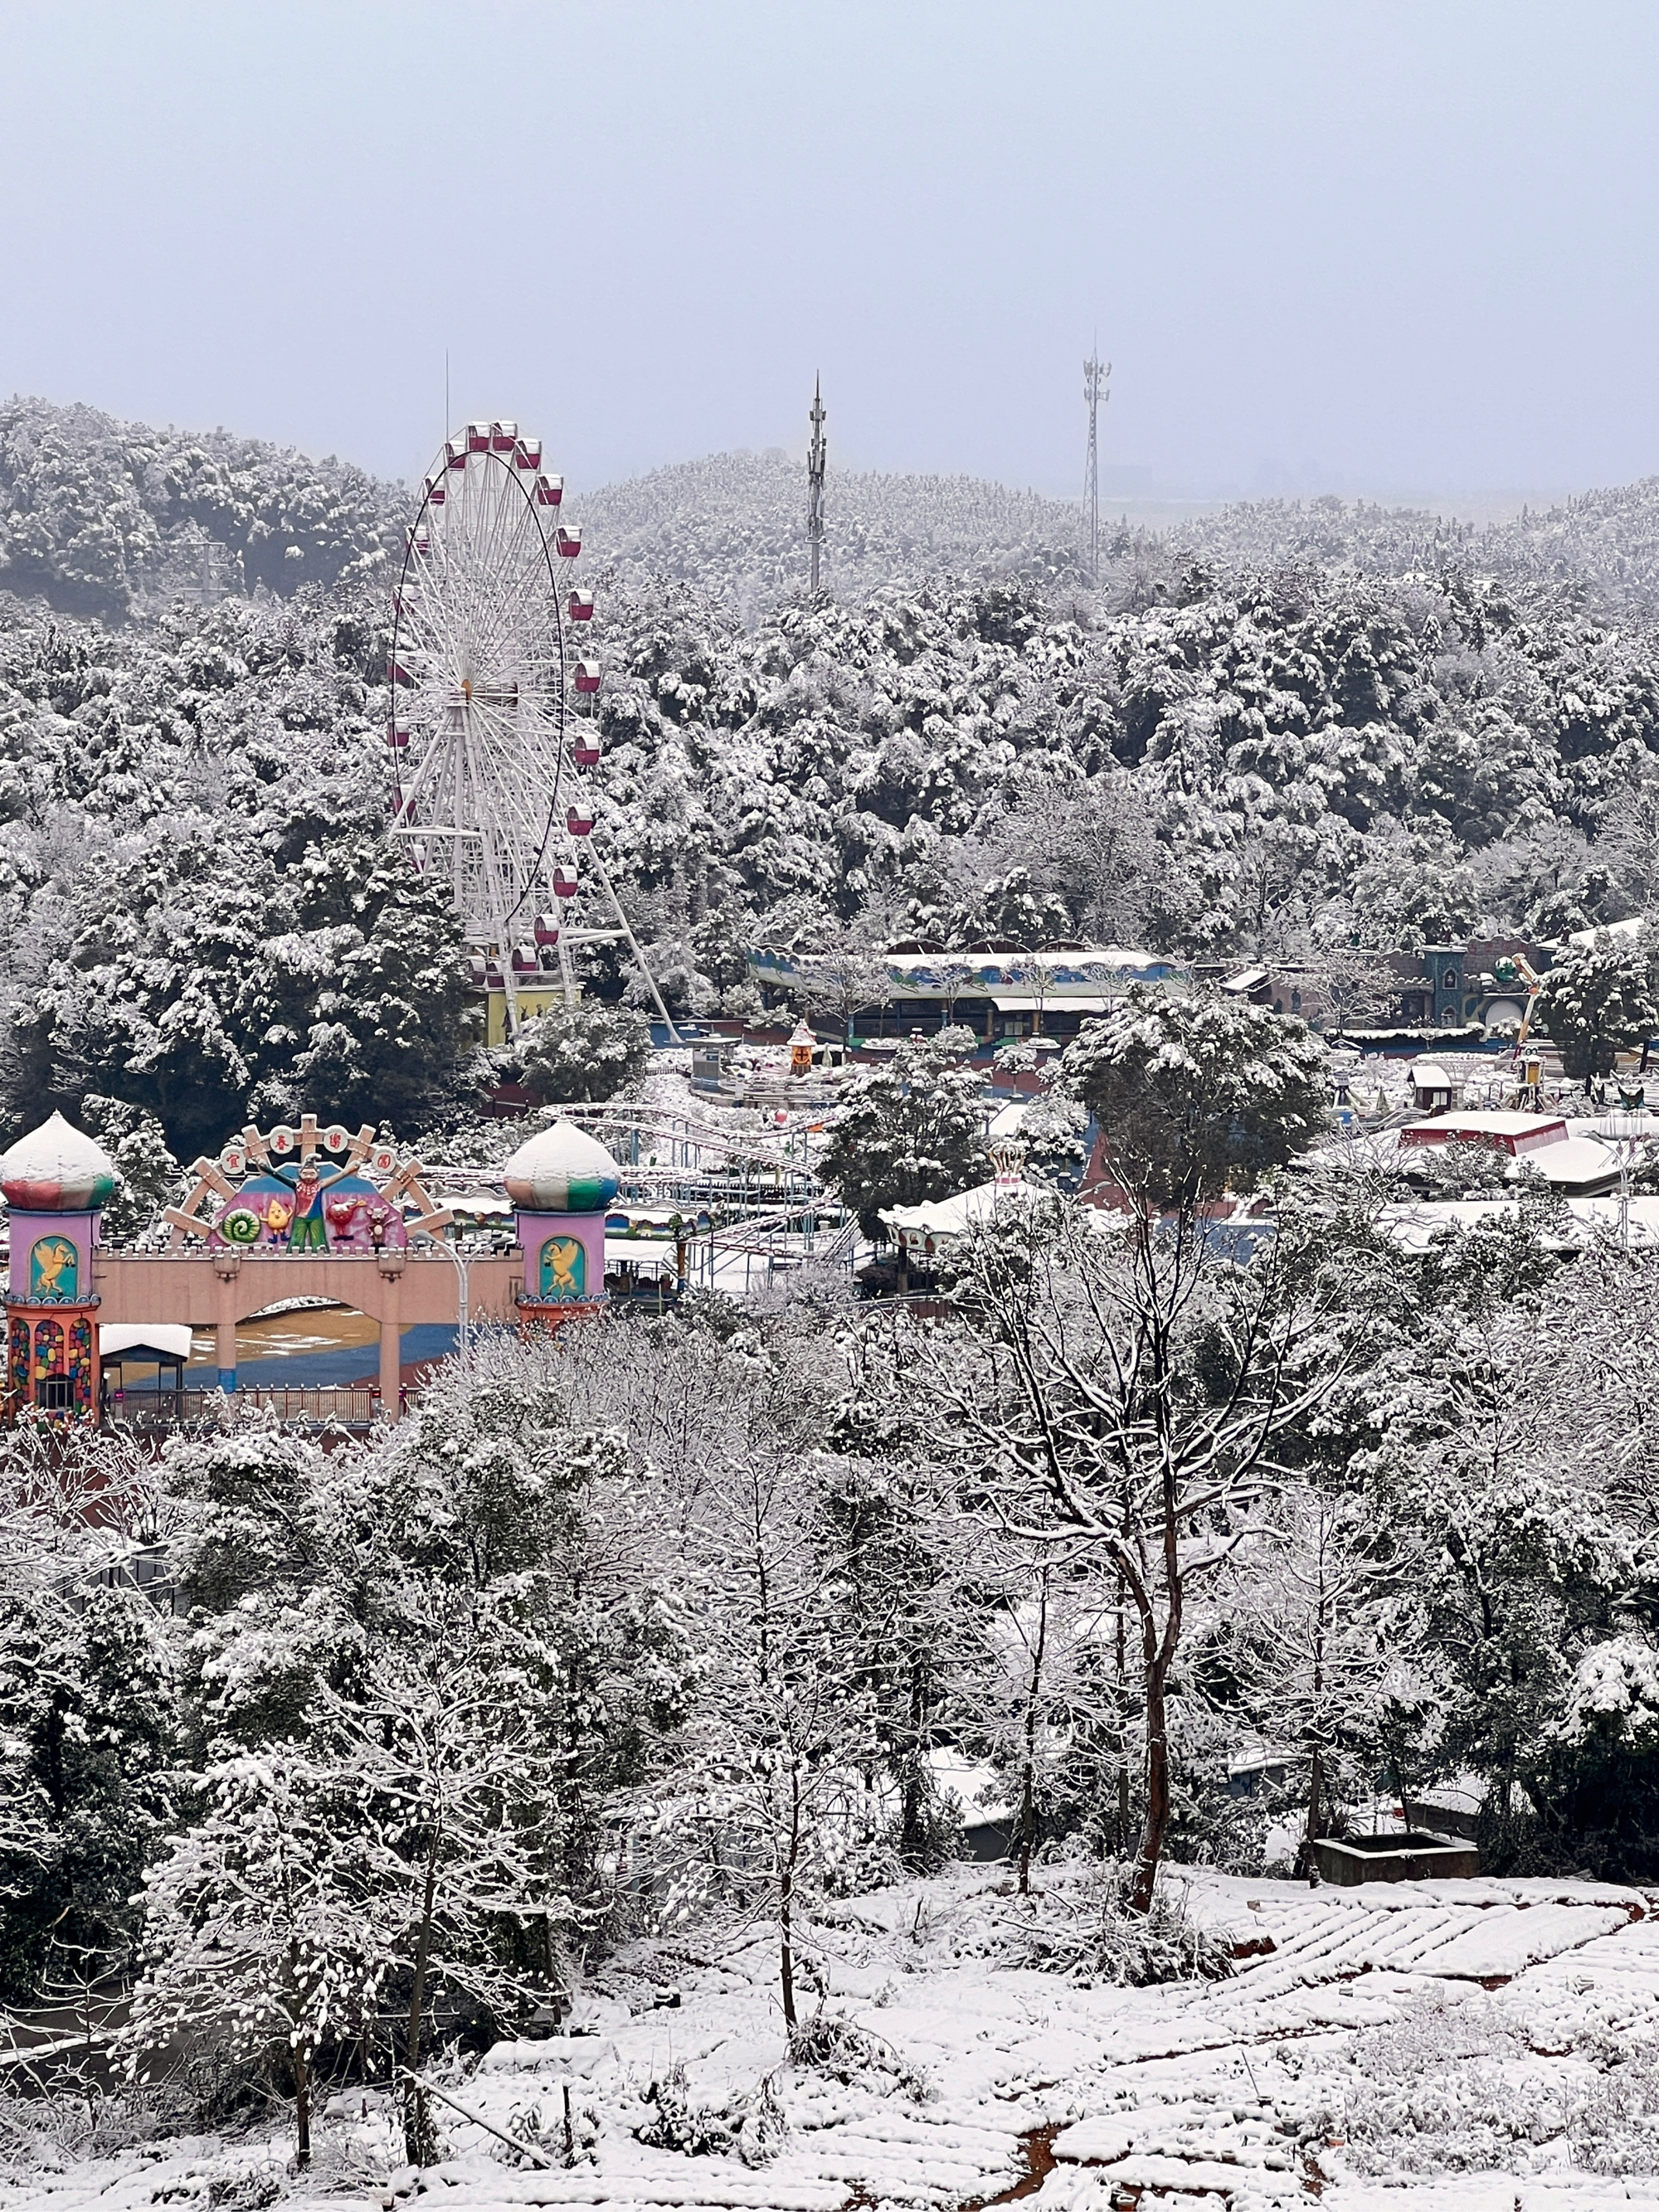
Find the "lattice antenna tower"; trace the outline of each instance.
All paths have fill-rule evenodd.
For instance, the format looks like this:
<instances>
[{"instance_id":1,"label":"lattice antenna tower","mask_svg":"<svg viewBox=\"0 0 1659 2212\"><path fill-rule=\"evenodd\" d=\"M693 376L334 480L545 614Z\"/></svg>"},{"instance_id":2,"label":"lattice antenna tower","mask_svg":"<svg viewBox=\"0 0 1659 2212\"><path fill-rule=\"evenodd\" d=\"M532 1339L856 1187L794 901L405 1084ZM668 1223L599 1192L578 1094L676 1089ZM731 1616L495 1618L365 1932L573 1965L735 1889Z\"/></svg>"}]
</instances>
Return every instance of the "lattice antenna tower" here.
<instances>
[{"instance_id":1,"label":"lattice antenna tower","mask_svg":"<svg viewBox=\"0 0 1659 2212\"><path fill-rule=\"evenodd\" d=\"M809 417L812 431L807 461L808 487L807 532L810 549L811 592L815 598L820 588L822 549L825 533L825 480L828 449L823 427L827 416L821 398L821 379L815 378L815 395Z\"/></svg>"},{"instance_id":2,"label":"lattice antenna tower","mask_svg":"<svg viewBox=\"0 0 1659 2212\"><path fill-rule=\"evenodd\" d=\"M1110 398L1104 386L1111 373L1111 363L1103 363L1093 354L1084 364L1084 391L1088 416L1088 428L1084 501L1092 585L1098 586L1099 520L1098 512L1097 411L1102 400Z\"/></svg>"}]
</instances>

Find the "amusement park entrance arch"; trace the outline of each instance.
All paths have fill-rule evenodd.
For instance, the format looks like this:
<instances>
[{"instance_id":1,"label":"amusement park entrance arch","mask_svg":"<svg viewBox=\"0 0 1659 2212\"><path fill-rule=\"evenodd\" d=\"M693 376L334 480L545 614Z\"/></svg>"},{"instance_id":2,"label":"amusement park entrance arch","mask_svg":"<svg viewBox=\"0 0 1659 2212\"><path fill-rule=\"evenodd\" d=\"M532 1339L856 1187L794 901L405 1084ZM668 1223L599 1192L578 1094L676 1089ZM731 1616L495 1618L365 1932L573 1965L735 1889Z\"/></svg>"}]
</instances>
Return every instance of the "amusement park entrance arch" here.
<instances>
[{"instance_id":1,"label":"amusement park entrance arch","mask_svg":"<svg viewBox=\"0 0 1659 2212\"><path fill-rule=\"evenodd\" d=\"M406 1327L469 1322L550 1325L599 1309L604 1297L603 1206L617 1188L613 1163L600 1147L567 1125L538 1133L507 1164L518 1242L507 1250L462 1256L445 1238L453 1216L427 1200L419 1163L379 1139L373 1127L319 1129L313 1115L264 1135L252 1127L193 1169L195 1185L181 1207L167 1209L168 1249L116 1252L100 1242L101 1212L115 1182L112 1164L91 1139L56 1115L0 1159L0 1182L11 1211L11 1260L8 1289L7 1408L96 1419L100 1402L100 1329L182 1325L215 1333L220 1388L234 1389L238 1322L290 1302L352 1308L377 1323L382 1417L396 1420L400 1408L401 1334Z\"/></svg>"}]
</instances>

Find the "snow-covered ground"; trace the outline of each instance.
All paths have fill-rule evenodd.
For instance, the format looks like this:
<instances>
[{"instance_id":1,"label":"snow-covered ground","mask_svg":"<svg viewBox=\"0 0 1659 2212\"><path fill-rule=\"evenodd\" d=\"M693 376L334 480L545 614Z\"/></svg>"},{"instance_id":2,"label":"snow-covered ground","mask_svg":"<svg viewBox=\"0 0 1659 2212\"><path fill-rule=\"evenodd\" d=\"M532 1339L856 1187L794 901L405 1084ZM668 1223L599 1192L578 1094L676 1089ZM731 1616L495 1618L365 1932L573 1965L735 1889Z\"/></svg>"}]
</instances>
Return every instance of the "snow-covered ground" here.
<instances>
[{"instance_id":1,"label":"snow-covered ground","mask_svg":"<svg viewBox=\"0 0 1659 2212\"><path fill-rule=\"evenodd\" d=\"M1136 1990L1081 1986L988 1956L1021 1913L1001 1868L967 1867L851 1900L815 1931L824 2008L878 2039L848 2077L787 2063L768 1950L757 1942L715 1960L699 1949L636 1948L597 1977L564 2036L495 2046L479 2064L436 2076L458 2106L440 2106L442 2159L419 2176L400 2164L389 2111L355 2091L330 2108L307 2180L288 2172L289 2136L174 2140L116 2155L9 2171L0 2206L62 2212L321 2202L362 2211L420 2196L457 2212L525 2203L833 2212L888 2204L971 2209L1023 2198L1034 2212L1109 2212L1115 2200L1178 2212L1263 2212L1317 2202L1336 2212L1400 2212L1416 2204L1465 2212L1546 2212L1659 2201L1659 1900L1612 1884L1537 1881L1375 1885L1347 1892L1200 1873L1184 1875L1193 1917L1230 1931L1239 1955L1231 1979ZM639 2139L684 2133L735 2132L738 2148L692 2154ZM489 2134L482 2123L540 2142L539 2166ZM563 2155L567 2087L575 2157Z\"/></svg>"}]
</instances>

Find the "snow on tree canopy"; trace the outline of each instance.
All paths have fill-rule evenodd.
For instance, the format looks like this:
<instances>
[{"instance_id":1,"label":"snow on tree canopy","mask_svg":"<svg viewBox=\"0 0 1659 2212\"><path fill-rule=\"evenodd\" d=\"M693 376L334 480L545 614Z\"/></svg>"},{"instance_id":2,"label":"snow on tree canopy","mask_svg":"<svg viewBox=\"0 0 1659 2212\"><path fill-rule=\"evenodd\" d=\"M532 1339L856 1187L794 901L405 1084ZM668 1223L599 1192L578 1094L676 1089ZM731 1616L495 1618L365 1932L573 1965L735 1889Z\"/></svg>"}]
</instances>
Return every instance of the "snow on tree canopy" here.
<instances>
[{"instance_id":1,"label":"snow on tree canopy","mask_svg":"<svg viewBox=\"0 0 1659 2212\"><path fill-rule=\"evenodd\" d=\"M1214 993L1166 1000L1135 988L1119 1012L1085 1025L1061 1058L1062 1079L1100 1121L1115 1170L1161 1201L1188 1206L1218 1194L1230 1178L1249 1182L1316 1141L1328 1129L1326 1052L1297 1020Z\"/></svg>"}]
</instances>

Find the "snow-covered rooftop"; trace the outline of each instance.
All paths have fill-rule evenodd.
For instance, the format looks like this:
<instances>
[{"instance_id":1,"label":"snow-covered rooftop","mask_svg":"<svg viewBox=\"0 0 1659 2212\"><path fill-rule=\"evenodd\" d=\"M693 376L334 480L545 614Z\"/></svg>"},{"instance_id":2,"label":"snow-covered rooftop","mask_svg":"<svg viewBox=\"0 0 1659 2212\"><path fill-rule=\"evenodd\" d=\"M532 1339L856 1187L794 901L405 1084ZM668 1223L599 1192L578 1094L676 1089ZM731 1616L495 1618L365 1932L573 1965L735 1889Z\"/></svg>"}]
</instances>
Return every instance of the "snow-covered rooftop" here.
<instances>
[{"instance_id":1,"label":"snow-covered rooftop","mask_svg":"<svg viewBox=\"0 0 1659 2212\"><path fill-rule=\"evenodd\" d=\"M941 1200L884 1210L879 1217L885 1224L903 1235L942 1237L957 1237L994 1219L1000 1212L1022 1212L1049 1194L1040 1186L1020 1181L1000 1178Z\"/></svg>"}]
</instances>

